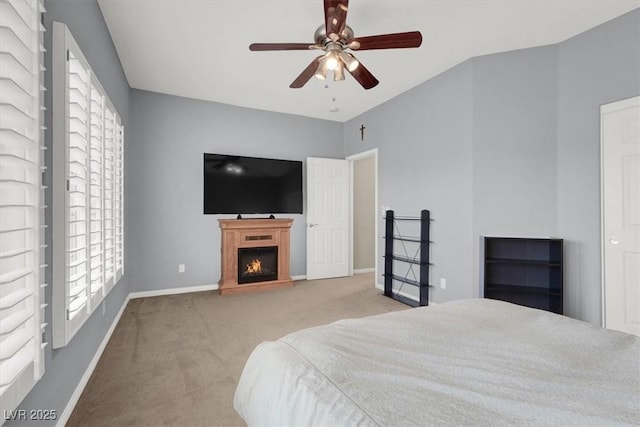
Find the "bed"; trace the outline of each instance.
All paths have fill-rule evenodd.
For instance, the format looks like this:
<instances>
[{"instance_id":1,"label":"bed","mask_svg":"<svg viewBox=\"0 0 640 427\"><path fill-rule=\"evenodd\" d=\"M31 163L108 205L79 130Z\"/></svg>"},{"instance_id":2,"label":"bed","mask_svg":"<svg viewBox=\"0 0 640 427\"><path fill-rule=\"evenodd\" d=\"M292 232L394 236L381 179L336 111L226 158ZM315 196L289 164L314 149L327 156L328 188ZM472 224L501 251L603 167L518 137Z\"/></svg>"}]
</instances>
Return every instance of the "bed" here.
<instances>
[{"instance_id":1,"label":"bed","mask_svg":"<svg viewBox=\"0 0 640 427\"><path fill-rule=\"evenodd\" d=\"M293 333L276 341L262 343L255 348L246 363L234 396L234 407L249 426L322 426L528 425L640 425L640 338L604 329L560 315L488 299L468 299L363 318L343 320Z\"/></svg>"}]
</instances>

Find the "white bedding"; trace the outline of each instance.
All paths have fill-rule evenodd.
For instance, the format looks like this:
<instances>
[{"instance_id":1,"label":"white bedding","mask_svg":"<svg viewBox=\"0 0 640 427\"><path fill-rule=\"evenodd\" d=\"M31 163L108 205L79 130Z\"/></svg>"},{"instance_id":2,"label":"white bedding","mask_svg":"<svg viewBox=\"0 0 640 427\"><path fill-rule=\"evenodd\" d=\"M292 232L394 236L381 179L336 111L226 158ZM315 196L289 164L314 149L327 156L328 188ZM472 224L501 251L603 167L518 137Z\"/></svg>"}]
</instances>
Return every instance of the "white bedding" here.
<instances>
[{"instance_id":1,"label":"white bedding","mask_svg":"<svg viewBox=\"0 0 640 427\"><path fill-rule=\"evenodd\" d=\"M263 342L253 351L246 364L235 393L234 407L249 425L302 426L377 425L381 426L474 425L640 425L640 338L603 329L570 318L490 299L470 299L358 319L345 320L293 333L274 342Z\"/></svg>"}]
</instances>

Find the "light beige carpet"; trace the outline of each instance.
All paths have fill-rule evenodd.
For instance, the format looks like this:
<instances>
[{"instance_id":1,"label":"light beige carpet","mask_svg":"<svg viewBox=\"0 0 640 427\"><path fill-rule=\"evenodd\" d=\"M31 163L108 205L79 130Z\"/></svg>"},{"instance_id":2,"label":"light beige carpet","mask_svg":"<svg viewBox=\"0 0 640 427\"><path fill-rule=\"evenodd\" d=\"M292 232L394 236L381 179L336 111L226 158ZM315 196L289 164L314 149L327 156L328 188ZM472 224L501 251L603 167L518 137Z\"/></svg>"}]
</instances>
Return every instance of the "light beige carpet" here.
<instances>
[{"instance_id":1,"label":"light beige carpet","mask_svg":"<svg viewBox=\"0 0 640 427\"><path fill-rule=\"evenodd\" d=\"M187 426L241 426L245 424L232 407L234 391L245 362L255 346L265 340L273 340L299 329L328 323L339 319L359 317L409 308L384 296L373 287L373 274L362 274L347 278L297 282L293 288L221 297L214 291L135 299L129 302L102 356L67 425L72 426L151 426L164 425Z\"/></svg>"}]
</instances>

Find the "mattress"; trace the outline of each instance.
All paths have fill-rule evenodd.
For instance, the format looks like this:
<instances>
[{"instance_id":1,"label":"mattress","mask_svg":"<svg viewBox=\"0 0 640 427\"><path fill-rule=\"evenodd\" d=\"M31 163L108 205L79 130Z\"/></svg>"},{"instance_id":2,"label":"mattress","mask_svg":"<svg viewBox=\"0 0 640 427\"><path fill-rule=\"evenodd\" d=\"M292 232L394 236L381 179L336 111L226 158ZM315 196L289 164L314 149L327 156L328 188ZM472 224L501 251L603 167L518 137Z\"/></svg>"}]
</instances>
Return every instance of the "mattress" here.
<instances>
[{"instance_id":1,"label":"mattress","mask_svg":"<svg viewBox=\"0 0 640 427\"><path fill-rule=\"evenodd\" d=\"M469 299L357 319L349 319L296 332L272 342L262 342L250 355L239 381L234 398L234 407L249 426L270 425L376 426L477 425L640 425L640 339L634 336L601 328L567 317L490 299Z\"/></svg>"}]
</instances>

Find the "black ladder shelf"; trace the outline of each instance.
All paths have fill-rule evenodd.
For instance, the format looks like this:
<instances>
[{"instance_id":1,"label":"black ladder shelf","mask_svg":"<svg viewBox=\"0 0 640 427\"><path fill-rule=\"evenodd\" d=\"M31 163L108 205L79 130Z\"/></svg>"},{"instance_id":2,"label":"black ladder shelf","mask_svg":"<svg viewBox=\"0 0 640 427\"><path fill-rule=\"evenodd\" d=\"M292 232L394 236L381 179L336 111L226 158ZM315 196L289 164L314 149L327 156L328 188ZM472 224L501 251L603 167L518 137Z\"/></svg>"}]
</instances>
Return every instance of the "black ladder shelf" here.
<instances>
[{"instance_id":1,"label":"black ladder shelf","mask_svg":"<svg viewBox=\"0 0 640 427\"><path fill-rule=\"evenodd\" d=\"M430 238L429 234L430 210L422 210L420 217L396 217L393 210L387 210L385 214L385 248L384 295L413 307L427 306L429 298L428 284L430 263L429 258L429 250ZM399 231L395 233L398 221L420 221L420 237L402 236ZM404 283L418 288L418 301L400 294L400 290L394 292L393 285L394 281L401 283L400 289ZM395 274L393 270L394 261L409 264L405 275ZM418 243L418 247L414 256L410 256L403 242ZM394 241L401 241L404 254L400 255L394 252ZM414 265L419 270L417 277L413 269Z\"/></svg>"}]
</instances>

